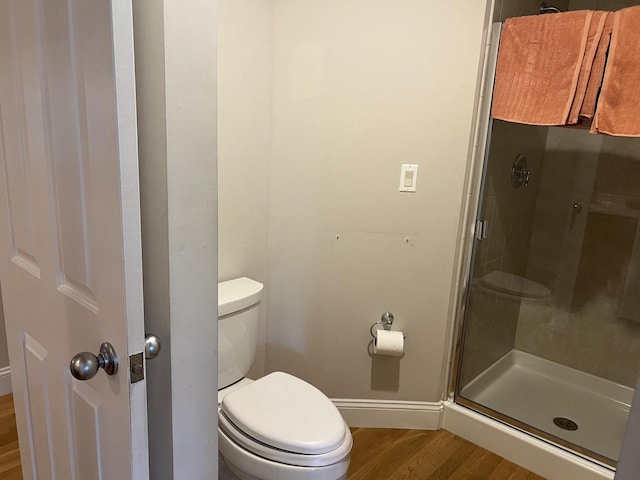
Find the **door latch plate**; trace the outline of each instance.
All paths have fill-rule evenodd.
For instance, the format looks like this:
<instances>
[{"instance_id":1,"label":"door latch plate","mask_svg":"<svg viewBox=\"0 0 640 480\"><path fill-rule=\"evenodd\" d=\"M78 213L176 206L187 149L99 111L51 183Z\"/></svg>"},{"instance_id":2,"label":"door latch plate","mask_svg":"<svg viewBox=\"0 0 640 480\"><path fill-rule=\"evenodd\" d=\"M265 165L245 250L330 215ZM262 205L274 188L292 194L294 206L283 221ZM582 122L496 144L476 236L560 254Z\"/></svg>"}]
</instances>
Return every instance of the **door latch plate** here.
<instances>
[{"instance_id":1,"label":"door latch plate","mask_svg":"<svg viewBox=\"0 0 640 480\"><path fill-rule=\"evenodd\" d=\"M144 360L144 356L143 352L130 355L129 359L130 363L130 372L131 384L136 383L144 379L144 366L143 362Z\"/></svg>"}]
</instances>

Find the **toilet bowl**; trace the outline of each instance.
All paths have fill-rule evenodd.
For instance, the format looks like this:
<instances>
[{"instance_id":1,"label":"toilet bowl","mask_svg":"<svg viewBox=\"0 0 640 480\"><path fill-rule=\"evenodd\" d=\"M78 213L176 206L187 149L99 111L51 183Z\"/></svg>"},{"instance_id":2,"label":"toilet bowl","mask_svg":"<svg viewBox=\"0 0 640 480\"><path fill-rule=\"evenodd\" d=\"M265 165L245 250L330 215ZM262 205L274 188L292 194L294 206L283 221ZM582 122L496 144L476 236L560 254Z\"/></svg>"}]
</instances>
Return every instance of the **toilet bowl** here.
<instances>
[{"instance_id":1,"label":"toilet bowl","mask_svg":"<svg viewBox=\"0 0 640 480\"><path fill-rule=\"evenodd\" d=\"M257 341L258 308L263 284L245 278L219 283L219 383L222 387L218 393L218 434L221 469L219 475L221 479L236 478L243 480L341 480L346 478L352 441L351 433L336 407L321 391L303 380L283 372L275 372L253 381L244 377L254 358Z\"/></svg>"}]
</instances>

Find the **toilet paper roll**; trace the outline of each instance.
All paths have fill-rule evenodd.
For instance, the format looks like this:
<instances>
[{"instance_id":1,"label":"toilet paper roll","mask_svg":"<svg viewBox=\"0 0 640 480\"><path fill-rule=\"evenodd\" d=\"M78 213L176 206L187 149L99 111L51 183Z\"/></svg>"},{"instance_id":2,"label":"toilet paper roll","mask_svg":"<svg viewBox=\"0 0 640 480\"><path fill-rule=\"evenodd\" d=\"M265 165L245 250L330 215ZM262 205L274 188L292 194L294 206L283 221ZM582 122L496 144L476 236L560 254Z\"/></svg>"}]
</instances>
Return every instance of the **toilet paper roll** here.
<instances>
[{"instance_id":1,"label":"toilet paper roll","mask_svg":"<svg viewBox=\"0 0 640 480\"><path fill-rule=\"evenodd\" d=\"M396 331L378 330L374 342L373 353L377 355L402 356L404 352L404 334L400 331Z\"/></svg>"}]
</instances>

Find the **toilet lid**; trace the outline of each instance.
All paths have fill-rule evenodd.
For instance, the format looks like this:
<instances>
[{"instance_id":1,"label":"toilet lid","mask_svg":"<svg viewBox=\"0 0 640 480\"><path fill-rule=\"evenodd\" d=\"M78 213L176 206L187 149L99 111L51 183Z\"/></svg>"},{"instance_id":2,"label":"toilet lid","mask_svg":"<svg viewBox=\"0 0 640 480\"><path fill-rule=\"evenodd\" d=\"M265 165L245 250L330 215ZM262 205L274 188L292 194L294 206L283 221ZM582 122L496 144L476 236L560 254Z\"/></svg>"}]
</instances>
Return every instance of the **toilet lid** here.
<instances>
[{"instance_id":1,"label":"toilet lid","mask_svg":"<svg viewBox=\"0 0 640 480\"><path fill-rule=\"evenodd\" d=\"M295 377L282 372L275 372L225 396L220 408L233 424L244 433L269 446L295 453L314 455L324 454L335 450L344 442L346 429L344 421L337 409L325 395L313 386Z\"/></svg>"}]
</instances>

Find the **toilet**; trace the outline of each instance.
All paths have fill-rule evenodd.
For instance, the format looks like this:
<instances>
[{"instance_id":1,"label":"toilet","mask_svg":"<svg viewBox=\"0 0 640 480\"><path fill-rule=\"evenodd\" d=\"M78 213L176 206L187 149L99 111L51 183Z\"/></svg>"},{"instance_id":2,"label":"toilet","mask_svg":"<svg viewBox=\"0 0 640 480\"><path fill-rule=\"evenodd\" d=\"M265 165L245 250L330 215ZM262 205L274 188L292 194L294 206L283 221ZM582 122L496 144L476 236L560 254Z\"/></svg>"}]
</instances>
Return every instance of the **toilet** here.
<instances>
[{"instance_id":1,"label":"toilet","mask_svg":"<svg viewBox=\"0 0 640 480\"><path fill-rule=\"evenodd\" d=\"M275 372L254 381L245 377L254 360L257 346L259 310L264 285L248 278L239 278L218 284L218 334L219 338L218 371L218 433L220 464L220 479L235 478L242 480L339 480L346 479L352 442L351 432L336 407L321 391L303 380L283 372Z\"/></svg>"}]
</instances>

